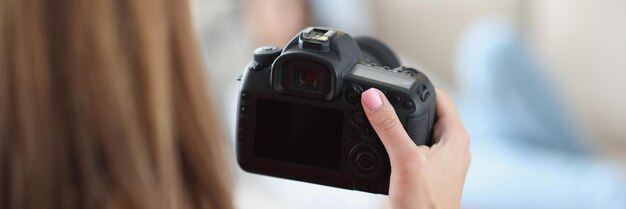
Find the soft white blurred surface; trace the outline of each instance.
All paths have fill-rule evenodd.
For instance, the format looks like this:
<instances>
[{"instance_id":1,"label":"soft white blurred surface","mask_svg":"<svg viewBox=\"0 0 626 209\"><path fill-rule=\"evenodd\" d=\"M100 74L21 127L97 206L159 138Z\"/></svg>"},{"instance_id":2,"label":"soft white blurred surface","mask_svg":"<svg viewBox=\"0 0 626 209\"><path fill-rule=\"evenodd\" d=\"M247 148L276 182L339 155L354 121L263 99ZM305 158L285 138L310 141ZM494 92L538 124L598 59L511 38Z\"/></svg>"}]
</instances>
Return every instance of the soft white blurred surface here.
<instances>
[{"instance_id":1,"label":"soft white blurred surface","mask_svg":"<svg viewBox=\"0 0 626 209\"><path fill-rule=\"evenodd\" d=\"M534 47L542 59L550 68L565 97L583 126L592 133L590 137L626 165L626 127L626 58L626 11L626 1L620 0L587 1L583 0L558 0L542 1L536 0L529 4L531 13L528 22L528 30Z\"/></svg>"}]
</instances>

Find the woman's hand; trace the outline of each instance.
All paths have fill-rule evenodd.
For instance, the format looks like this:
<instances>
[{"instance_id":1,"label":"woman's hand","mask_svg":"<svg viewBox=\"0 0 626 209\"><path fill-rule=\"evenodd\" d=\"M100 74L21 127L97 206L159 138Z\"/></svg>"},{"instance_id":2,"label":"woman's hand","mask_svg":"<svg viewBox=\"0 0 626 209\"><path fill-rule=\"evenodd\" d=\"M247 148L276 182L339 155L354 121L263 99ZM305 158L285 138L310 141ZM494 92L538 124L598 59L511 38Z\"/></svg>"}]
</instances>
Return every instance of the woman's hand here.
<instances>
[{"instance_id":1,"label":"woman's hand","mask_svg":"<svg viewBox=\"0 0 626 209\"><path fill-rule=\"evenodd\" d=\"M424 146L417 146L410 138L400 122L393 108L382 92L376 89L369 89L362 94L362 101L367 117L384 145L389 155L391 166L391 174L389 196L393 209L412 209L435 208L458 209L460 205L460 201L465 178L471 159L469 148L469 137L461 122L456 109L449 95L444 91L437 90L436 105L436 119L433 136L433 143L432 147Z\"/></svg>"}]
</instances>

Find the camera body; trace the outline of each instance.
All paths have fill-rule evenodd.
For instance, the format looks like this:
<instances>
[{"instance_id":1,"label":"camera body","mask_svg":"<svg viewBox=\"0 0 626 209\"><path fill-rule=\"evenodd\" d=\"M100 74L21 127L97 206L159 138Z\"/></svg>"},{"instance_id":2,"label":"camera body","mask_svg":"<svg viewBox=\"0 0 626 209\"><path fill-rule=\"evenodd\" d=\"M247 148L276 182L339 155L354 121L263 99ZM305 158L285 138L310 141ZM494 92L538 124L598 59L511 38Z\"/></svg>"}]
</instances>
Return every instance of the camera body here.
<instances>
[{"instance_id":1,"label":"camera body","mask_svg":"<svg viewBox=\"0 0 626 209\"><path fill-rule=\"evenodd\" d=\"M281 50L276 47L262 47L255 50L253 61L248 64L241 78L242 82L237 119L237 159L241 168L249 172L343 188L382 194L388 194L390 171L389 157L382 143L367 119L360 101L361 92L369 88L377 88L385 94L394 108L403 126L416 145L430 146L435 115L435 88L424 74L412 68L400 67L396 57L381 42L368 38L354 39L347 33L330 28L310 27L299 33Z\"/></svg>"}]
</instances>

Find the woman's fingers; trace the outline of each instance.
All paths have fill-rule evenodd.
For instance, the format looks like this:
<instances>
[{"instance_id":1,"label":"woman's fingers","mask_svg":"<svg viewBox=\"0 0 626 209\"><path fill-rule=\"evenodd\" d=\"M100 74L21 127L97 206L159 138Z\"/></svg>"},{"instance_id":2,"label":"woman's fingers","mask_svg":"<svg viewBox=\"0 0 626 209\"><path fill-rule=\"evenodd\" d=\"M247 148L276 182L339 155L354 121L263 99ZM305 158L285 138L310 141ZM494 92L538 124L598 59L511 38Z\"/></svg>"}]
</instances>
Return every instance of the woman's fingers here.
<instances>
[{"instance_id":1,"label":"woman's fingers","mask_svg":"<svg viewBox=\"0 0 626 209\"><path fill-rule=\"evenodd\" d=\"M404 160L411 159L417 147L407 134L397 116L392 106L386 98L383 93L376 89L372 88L364 92L362 95L361 101L369 121L381 140L389 155L392 166L396 163L403 163L400 161Z\"/></svg>"},{"instance_id":2,"label":"woman's fingers","mask_svg":"<svg viewBox=\"0 0 626 209\"><path fill-rule=\"evenodd\" d=\"M451 140L453 144L464 145L468 145L469 141L466 131L461 121L457 110L451 98L447 92L443 90L436 89L436 126L435 131L433 134L433 143L440 143L444 144ZM445 133L454 136L461 136L459 137L442 137Z\"/></svg>"}]
</instances>

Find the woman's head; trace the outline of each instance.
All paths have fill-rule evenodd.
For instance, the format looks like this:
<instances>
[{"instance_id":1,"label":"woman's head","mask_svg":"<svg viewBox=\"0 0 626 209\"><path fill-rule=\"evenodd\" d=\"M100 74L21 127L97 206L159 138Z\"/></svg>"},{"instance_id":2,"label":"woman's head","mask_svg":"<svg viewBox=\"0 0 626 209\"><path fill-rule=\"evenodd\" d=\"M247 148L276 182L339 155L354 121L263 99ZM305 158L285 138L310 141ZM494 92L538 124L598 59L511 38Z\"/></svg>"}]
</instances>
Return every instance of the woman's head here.
<instances>
[{"instance_id":1,"label":"woman's head","mask_svg":"<svg viewBox=\"0 0 626 209\"><path fill-rule=\"evenodd\" d=\"M0 208L231 208L229 169L226 165L221 129L215 124L207 95L199 52L192 29L187 1L95 0L0 0Z\"/></svg>"}]
</instances>

